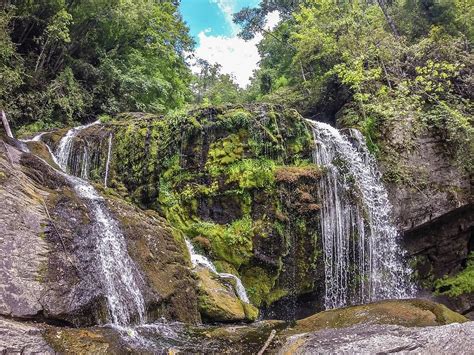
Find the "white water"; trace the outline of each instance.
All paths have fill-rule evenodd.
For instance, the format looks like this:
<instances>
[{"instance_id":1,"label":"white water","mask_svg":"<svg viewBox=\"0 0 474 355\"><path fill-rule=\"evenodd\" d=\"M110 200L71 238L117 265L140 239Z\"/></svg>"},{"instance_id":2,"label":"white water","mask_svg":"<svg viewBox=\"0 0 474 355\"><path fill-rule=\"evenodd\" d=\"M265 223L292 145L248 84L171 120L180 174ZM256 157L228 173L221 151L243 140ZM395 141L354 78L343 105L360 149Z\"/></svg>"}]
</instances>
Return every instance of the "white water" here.
<instances>
[{"instance_id":1,"label":"white water","mask_svg":"<svg viewBox=\"0 0 474 355\"><path fill-rule=\"evenodd\" d=\"M380 175L375 161L367 149L362 135L356 130L349 130L349 137L343 135L336 129L324 123L308 121L312 126L315 143L314 162L325 169L319 184L319 194L321 202L321 228L323 243L325 275L325 309L339 308L350 304L359 304L381 299L411 297L415 291L409 280L411 271L404 263L404 253L398 243L398 231L391 222L391 206L385 189L380 179Z\"/></svg>"},{"instance_id":2,"label":"white water","mask_svg":"<svg viewBox=\"0 0 474 355\"><path fill-rule=\"evenodd\" d=\"M104 187L107 188L108 177L109 173L109 169L111 157L112 141L112 133L110 133L108 141L108 151L106 165L104 181Z\"/></svg>"},{"instance_id":3,"label":"white water","mask_svg":"<svg viewBox=\"0 0 474 355\"><path fill-rule=\"evenodd\" d=\"M215 274L222 278L232 278L235 282L235 291L240 300L246 303L250 303L245 288L242 283L240 279L236 276L232 274L226 273L218 273L214 265L209 259L204 256L197 253L194 248L193 244L187 239L185 239L186 245L188 249L191 258L191 262L194 268L201 266L208 269Z\"/></svg>"},{"instance_id":4,"label":"white water","mask_svg":"<svg viewBox=\"0 0 474 355\"><path fill-rule=\"evenodd\" d=\"M73 144L73 139L83 130L91 126L96 125L100 123L100 121L95 121L95 122L85 125L73 128L74 129L69 130L59 143L57 148L54 153L58 164L61 168L66 173L70 172L70 167L67 165L72 156L71 152Z\"/></svg>"},{"instance_id":5,"label":"white water","mask_svg":"<svg viewBox=\"0 0 474 355\"><path fill-rule=\"evenodd\" d=\"M73 128L62 138L55 153L47 146L55 163L63 169L62 173L71 184L79 197L85 201L91 212L93 220L92 227L97 238L96 244L101 275L100 279L104 287L108 304L109 316L109 321L115 325L125 326L131 322L133 317L138 318L138 323L143 323L145 319L145 303L138 286L139 273L136 268L128 253L125 239L116 220L110 215L104 200L90 183L80 178L67 174L69 157L71 150L73 138L82 130L98 122L87 125ZM42 135L33 138L34 141L40 140Z\"/></svg>"}]
</instances>

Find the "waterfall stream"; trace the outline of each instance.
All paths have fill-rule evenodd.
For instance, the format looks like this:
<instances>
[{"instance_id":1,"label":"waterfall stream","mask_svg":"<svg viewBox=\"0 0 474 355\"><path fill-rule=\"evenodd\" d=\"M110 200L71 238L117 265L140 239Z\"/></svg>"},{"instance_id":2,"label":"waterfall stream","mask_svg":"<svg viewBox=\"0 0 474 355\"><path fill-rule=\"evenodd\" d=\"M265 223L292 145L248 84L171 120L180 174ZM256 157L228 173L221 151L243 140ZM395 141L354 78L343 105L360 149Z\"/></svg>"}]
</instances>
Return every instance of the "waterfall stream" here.
<instances>
[{"instance_id":1,"label":"waterfall stream","mask_svg":"<svg viewBox=\"0 0 474 355\"><path fill-rule=\"evenodd\" d=\"M200 266L206 268L212 272L222 278L233 279L235 282L235 291L240 300L246 303L250 303L245 288L242 283L240 279L236 276L232 274L228 273L219 273L213 264L209 259L204 256L197 253L194 248L193 244L187 239L185 240L188 251L191 257L191 262L194 268Z\"/></svg>"},{"instance_id":2,"label":"waterfall stream","mask_svg":"<svg viewBox=\"0 0 474 355\"><path fill-rule=\"evenodd\" d=\"M319 194L321 202L321 229L323 245L325 272L325 308L329 309L389 298L406 298L412 296L414 289L409 280L410 270L404 263L404 253L398 243L398 233L396 228L391 222L391 206L374 159L369 152L361 133L355 130L349 130L347 135L324 123L308 121L312 128L316 146L313 154L314 162L325 170L319 184Z\"/></svg>"},{"instance_id":3,"label":"waterfall stream","mask_svg":"<svg viewBox=\"0 0 474 355\"><path fill-rule=\"evenodd\" d=\"M78 195L86 204L91 212L92 226L94 233L98 261L101 274L98 278L102 282L107 300L109 315L109 321L113 324L119 326L125 326L131 323L132 319L138 318L138 323L143 323L145 319L145 303L138 284L143 281L138 270L128 254L126 242L118 223L112 216L108 210L105 201L91 184L84 179L67 174L70 169L68 162L72 161L71 156L76 153L72 151L72 141L80 131L99 122L95 122L88 125L72 128L59 142L57 150L54 152L47 146L56 164L63 170L62 174L70 183ZM40 141L42 134L32 139L32 141ZM86 173L81 170L81 177L86 177Z\"/></svg>"},{"instance_id":4,"label":"waterfall stream","mask_svg":"<svg viewBox=\"0 0 474 355\"><path fill-rule=\"evenodd\" d=\"M104 183L104 187L107 188L107 186L109 171L110 164L112 145L112 133L110 133L108 141L108 145L107 158L105 172Z\"/></svg>"}]
</instances>

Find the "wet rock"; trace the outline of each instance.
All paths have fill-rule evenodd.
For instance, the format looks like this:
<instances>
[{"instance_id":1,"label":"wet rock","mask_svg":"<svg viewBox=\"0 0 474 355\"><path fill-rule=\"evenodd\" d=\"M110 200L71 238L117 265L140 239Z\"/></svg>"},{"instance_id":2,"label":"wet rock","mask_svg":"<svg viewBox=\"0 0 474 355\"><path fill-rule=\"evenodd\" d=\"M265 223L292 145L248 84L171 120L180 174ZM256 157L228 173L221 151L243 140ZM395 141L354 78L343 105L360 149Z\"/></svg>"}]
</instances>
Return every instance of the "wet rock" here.
<instances>
[{"instance_id":1,"label":"wet rock","mask_svg":"<svg viewBox=\"0 0 474 355\"><path fill-rule=\"evenodd\" d=\"M55 352L44 339L42 335L44 330L32 324L22 323L11 320L1 319L0 317L0 353L5 354L55 354Z\"/></svg>"},{"instance_id":2,"label":"wet rock","mask_svg":"<svg viewBox=\"0 0 474 355\"><path fill-rule=\"evenodd\" d=\"M437 327L415 328L407 328L402 326L386 325L368 325L362 324L342 329L325 330L317 332L297 335L290 337L278 353L283 354L343 353L391 353L438 354L471 354L474 347L474 322L459 324L451 324Z\"/></svg>"},{"instance_id":3,"label":"wet rock","mask_svg":"<svg viewBox=\"0 0 474 355\"><path fill-rule=\"evenodd\" d=\"M106 295L102 282L95 242L95 234L91 213L86 203L78 197L64 177L39 158L28 153L22 153L10 145L6 145L9 150L8 154L0 151L0 197L5 203L0 213L0 297L0 315L34 319L52 324L84 326L106 323L108 316ZM144 212L115 197L110 204L122 225L132 257L141 268L145 282L140 287L146 296L146 304L150 320L162 317L195 323L200 320L195 289L195 282L190 273L185 257L185 248L166 222L155 212ZM36 151L45 153L44 149L37 147Z\"/></svg>"},{"instance_id":4,"label":"wet rock","mask_svg":"<svg viewBox=\"0 0 474 355\"><path fill-rule=\"evenodd\" d=\"M199 279L199 301L198 306L203 318L209 321L227 322L236 321L242 321L246 319L246 313L243 305L232 289L232 285L225 286L217 279L217 275L212 274L208 269L200 268L202 269L195 271Z\"/></svg>"},{"instance_id":5,"label":"wet rock","mask_svg":"<svg viewBox=\"0 0 474 355\"><path fill-rule=\"evenodd\" d=\"M161 317L172 320L193 323L200 323L200 316L197 310L197 285L190 270L190 265L185 258L186 248L181 234L175 233L165 219L152 210L144 211L116 197L108 196L108 206L120 222L122 230L127 241L129 254L139 267L146 281L144 292L148 306L148 321L153 321Z\"/></svg>"}]
</instances>

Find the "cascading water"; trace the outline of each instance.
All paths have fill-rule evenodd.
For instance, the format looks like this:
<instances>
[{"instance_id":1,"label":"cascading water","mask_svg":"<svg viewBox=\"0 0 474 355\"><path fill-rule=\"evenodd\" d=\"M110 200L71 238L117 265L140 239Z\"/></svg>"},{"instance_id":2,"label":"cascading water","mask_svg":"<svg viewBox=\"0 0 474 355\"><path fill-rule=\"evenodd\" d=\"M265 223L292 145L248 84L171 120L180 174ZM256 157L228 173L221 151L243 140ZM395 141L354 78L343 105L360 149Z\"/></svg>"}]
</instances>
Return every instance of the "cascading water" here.
<instances>
[{"instance_id":1,"label":"cascading water","mask_svg":"<svg viewBox=\"0 0 474 355\"><path fill-rule=\"evenodd\" d=\"M314 162L326 170L320 181L319 192L321 203L321 228L323 244L325 271L325 308L329 309L341 307L351 304L359 304L381 299L394 298L406 298L413 295L414 289L409 280L410 270L404 263L404 253L398 243L398 232L390 220L391 206L374 159L369 152L361 133L355 130L348 130L349 137L342 134L336 129L324 123L308 121L312 127L315 143Z\"/></svg>"},{"instance_id":2,"label":"cascading water","mask_svg":"<svg viewBox=\"0 0 474 355\"><path fill-rule=\"evenodd\" d=\"M109 314L109 322L119 326L124 326L130 323L135 316L141 324L145 319L145 303L139 287L140 274L128 254L125 239L116 220L112 217L107 208L104 200L90 183L82 179L65 173L69 170L68 163L71 159L70 155L74 153L71 149L73 139L80 131L98 123L98 121L88 125L73 128L62 138L55 153L50 151L55 163L63 169L64 173L62 173L71 184L80 198L84 200L91 211L93 234L97 239L95 243L98 255L99 267L102 274L100 279L103 284L107 299ZM40 140L41 136L36 137L32 140Z\"/></svg>"},{"instance_id":3,"label":"cascading water","mask_svg":"<svg viewBox=\"0 0 474 355\"><path fill-rule=\"evenodd\" d=\"M105 172L104 183L104 187L107 188L108 177L109 173L110 162L111 158L112 142L112 133L110 133L108 141L108 148L106 165Z\"/></svg>"},{"instance_id":4,"label":"cascading water","mask_svg":"<svg viewBox=\"0 0 474 355\"><path fill-rule=\"evenodd\" d=\"M100 123L98 120L94 122L89 124L73 128L73 129L69 130L59 143L57 148L54 153L58 164L64 172L68 173L70 170L69 164L70 160L73 156L72 151L74 138L83 130L87 128Z\"/></svg>"},{"instance_id":5,"label":"cascading water","mask_svg":"<svg viewBox=\"0 0 474 355\"><path fill-rule=\"evenodd\" d=\"M185 241L188 251L191 257L191 262L194 268L200 266L208 269L222 278L233 279L235 282L235 291L240 300L246 303L250 303L245 288L242 283L240 279L236 276L232 274L226 273L218 273L216 268L210 260L204 256L199 254L195 251L194 247L190 241L186 239Z\"/></svg>"}]
</instances>

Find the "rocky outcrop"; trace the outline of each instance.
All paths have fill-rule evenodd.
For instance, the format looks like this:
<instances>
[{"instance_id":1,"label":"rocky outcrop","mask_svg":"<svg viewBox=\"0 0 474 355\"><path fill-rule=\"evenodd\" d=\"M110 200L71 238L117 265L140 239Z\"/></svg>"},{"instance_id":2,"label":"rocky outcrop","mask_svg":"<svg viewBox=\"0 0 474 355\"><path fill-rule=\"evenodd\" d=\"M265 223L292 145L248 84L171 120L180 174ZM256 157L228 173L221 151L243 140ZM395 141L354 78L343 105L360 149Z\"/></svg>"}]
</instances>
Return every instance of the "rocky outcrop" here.
<instances>
[{"instance_id":1,"label":"rocky outcrop","mask_svg":"<svg viewBox=\"0 0 474 355\"><path fill-rule=\"evenodd\" d=\"M396 349L395 345L399 344L401 350L409 350L406 346L410 342L414 350L424 350L423 341L426 340L426 347L436 353L445 350L445 343L457 349L456 344L461 344L468 351L472 346L472 322L460 324L455 322L466 322L465 318L436 303L417 300L404 301L389 301L328 311L317 314L291 325L282 321L268 320L245 325L196 326L173 322L158 322L126 328L103 327L81 328L59 327L41 324L29 324L0 318L0 351L7 349L11 352L22 352L59 353L130 354L183 352L188 353L200 352L205 353L256 353L266 345L269 353L295 353L308 352L313 353L318 349L337 352L339 346L348 345L343 348L349 352L366 352L373 353L380 349Z\"/></svg>"},{"instance_id":2,"label":"rocky outcrop","mask_svg":"<svg viewBox=\"0 0 474 355\"><path fill-rule=\"evenodd\" d=\"M453 324L437 327L415 328L407 328L402 326L358 325L342 329L333 329L298 335L290 337L278 353L283 354L345 353L396 353L405 354L409 353L420 354L470 354L474 346L474 322L460 324Z\"/></svg>"},{"instance_id":3,"label":"rocky outcrop","mask_svg":"<svg viewBox=\"0 0 474 355\"><path fill-rule=\"evenodd\" d=\"M217 275L212 274L208 269L201 268L197 273L199 280L199 287L200 291L199 300L199 310L204 318L212 321L231 322L236 322L245 320L246 316L243 303L238 299L234 293L231 285L225 286L217 279Z\"/></svg>"},{"instance_id":4,"label":"rocky outcrop","mask_svg":"<svg viewBox=\"0 0 474 355\"><path fill-rule=\"evenodd\" d=\"M0 147L5 148L0 154L0 195L5 204L0 215L0 227L2 231L0 247L0 315L16 318L32 319L53 324L84 326L105 323L107 316L107 305L95 258L96 253L90 212L84 201L79 198L61 173L56 171L40 158L30 153L22 152L10 144L1 142ZM148 318L152 320L161 317L195 323L200 321L197 305L196 285L190 272L183 247L183 241L174 236L170 226L154 212L144 212L116 197L110 199L110 206L123 227L132 259L140 265L143 278L142 292L145 296ZM47 150L32 146L37 154L46 159Z\"/></svg>"},{"instance_id":5,"label":"rocky outcrop","mask_svg":"<svg viewBox=\"0 0 474 355\"><path fill-rule=\"evenodd\" d=\"M402 233L404 245L408 251L420 284L424 290L430 293L434 292L434 282L442 277L453 276L465 268L468 255L474 251L474 240L472 236L473 222L472 178L469 172L470 161L460 162L455 156L453 148L442 132L420 122L415 118L402 116L384 124L379 130L378 144L380 149L378 156L396 219ZM445 297L438 299L462 312L467 312L472 306L472 294L449 298Z\"/></svg>"},{"instance_id":6,"label":"rocky outcrop","mask_svg":"<svg viewBox=\"0 0 474 355\"><path fill-rule=\"evenodd\" d=\"M49 195L46 191L42 191L35 187L27 177L19 171L19 163L21 156L21 152L2 141L0 145L0 200L2 204L0 218L0 313L7 316L28 318L40 315L43 309L40 296L46 291L42 280L47 272L48 258L50 247L45 239L45 225L47 221L47 216L43 200Z\"/></svg>"},{"instance_id":7,"label":"rocky outcrop","mask_svg":"<svg viewBox=\"0 0 474 355\"><path fill-rule=\"evenodd\" d=\"M348 307L321 312L301 320L298 320L293 328L288 331L290 333L300 333L330 328L342 328L351 326L357 324L391 324L412 327L434 326L467 321L465 317L457 313L450 310L443 305L431 301L414 299L412 300L395 300L381 301L363 305Z\"/></svg>"},{"instance_id":8,"label":"rocky outcrop","mask_svg":"<svg viewBox=\"0 0 474 355\"><path fill-rule=\"evenodd\" d=\"M267 317L292 318L309 314L299 311L313 312L321 306L322 267L320 258L321 240L319 236L319 207L316 186L321 173L312 162L313 137L304 119L295 112L279 106L260 105L256 106L237 106L201 109L183 115L160 117L149 115L123 114L104 124L91 126L80 133L73 142L77 156L70 159L76 172L82 171L81 158L87 149L91 158L89 177L101 185L103 181L108 137L113 134L109 186L144 209L152 209L164 215L169 222L194 242L216 265L219 270L239 275L248 291L251 302L263 310ZM45 140L54 145L58 140L55 133L44 136Z\"/></svg>"}]
</instances>

